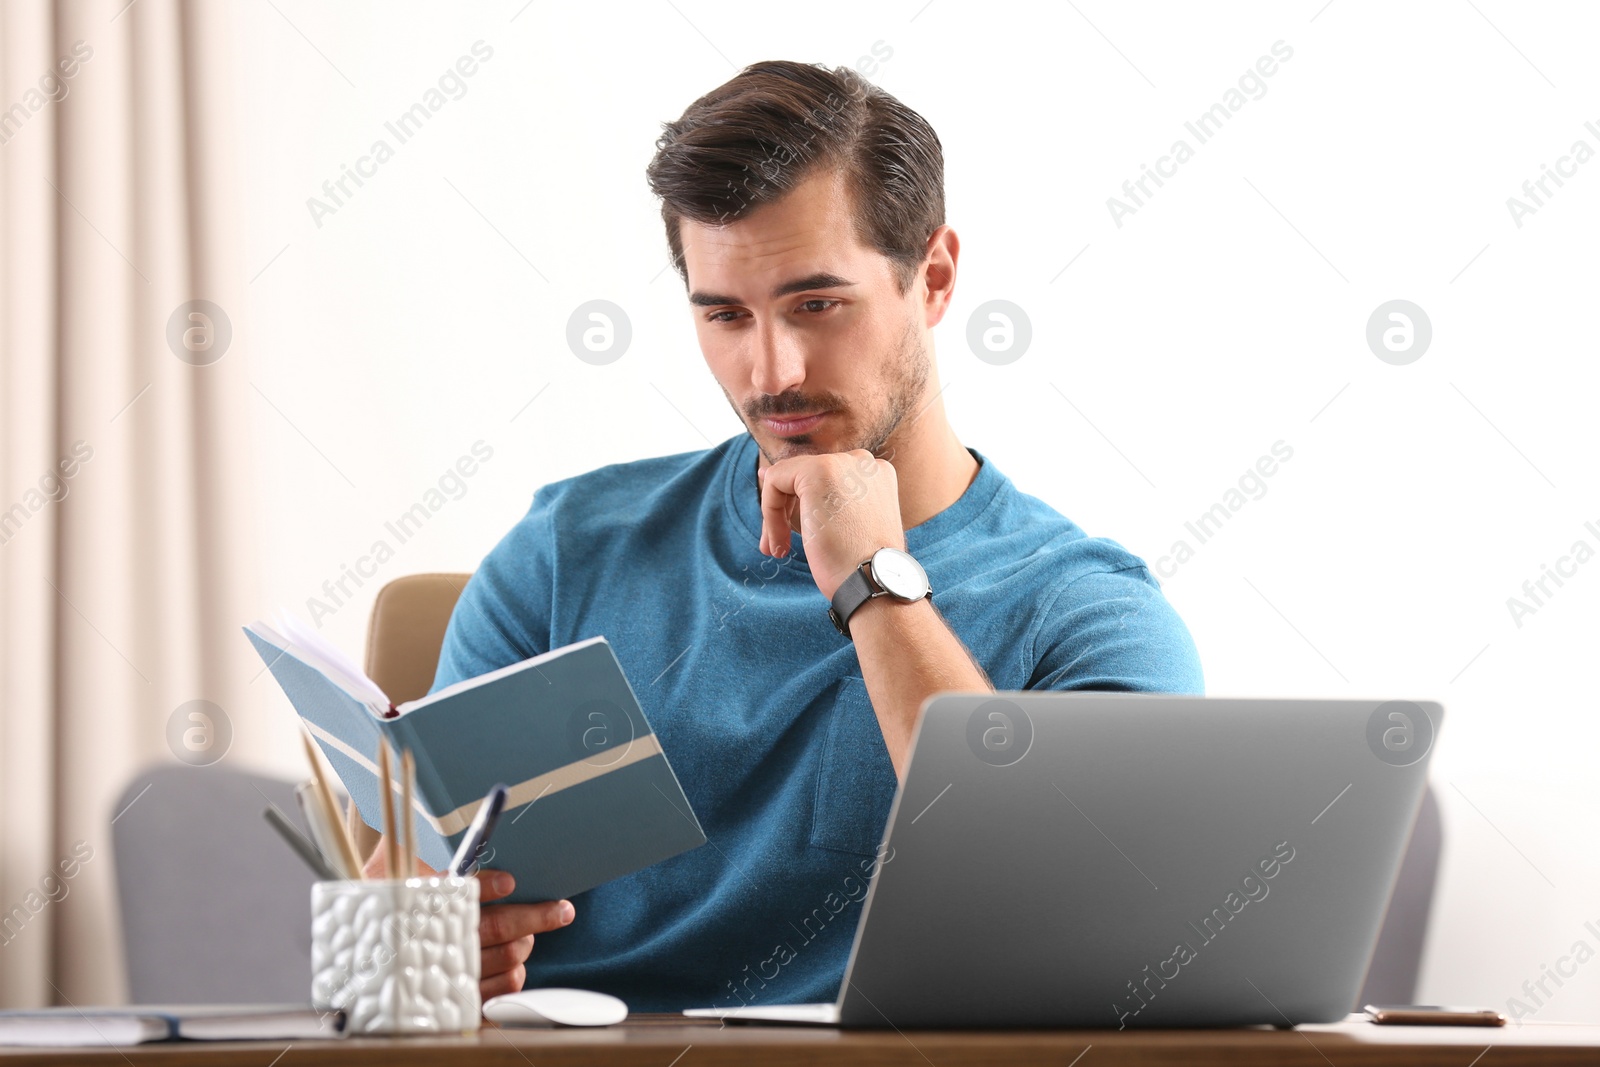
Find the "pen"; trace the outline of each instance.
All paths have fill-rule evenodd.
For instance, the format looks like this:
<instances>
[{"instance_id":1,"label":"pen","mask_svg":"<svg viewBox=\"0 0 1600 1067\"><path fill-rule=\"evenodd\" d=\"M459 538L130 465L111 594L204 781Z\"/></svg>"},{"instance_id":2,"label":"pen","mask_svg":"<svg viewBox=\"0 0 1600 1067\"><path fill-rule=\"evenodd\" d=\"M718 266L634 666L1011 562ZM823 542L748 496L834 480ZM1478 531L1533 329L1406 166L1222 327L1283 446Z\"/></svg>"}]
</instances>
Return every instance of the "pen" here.
<instances>
[{"instance_id":1,"label":"pen","mask_svg":"<svg viewBox=\"0 0 1600 1067\"><path fill-rule=\"evenodd\" d=\"M283 839L317 875L322 881L337 880L338 876L314 844L309 840L273 805L263 810L263 816L266 820Z\"/></svg>"},{"instance_id":2,"label":"pen","mask_svg":"<svg viewBox=\"0 0 1600 1067\"><path fill-rule=\"evenodd\" d=\"M460 877L465 876L476 863L479 854L487 843L507 797L507 787L502 784L496 784L483 800L449 866L448 873Z\"/></svg>"}]
</instances>

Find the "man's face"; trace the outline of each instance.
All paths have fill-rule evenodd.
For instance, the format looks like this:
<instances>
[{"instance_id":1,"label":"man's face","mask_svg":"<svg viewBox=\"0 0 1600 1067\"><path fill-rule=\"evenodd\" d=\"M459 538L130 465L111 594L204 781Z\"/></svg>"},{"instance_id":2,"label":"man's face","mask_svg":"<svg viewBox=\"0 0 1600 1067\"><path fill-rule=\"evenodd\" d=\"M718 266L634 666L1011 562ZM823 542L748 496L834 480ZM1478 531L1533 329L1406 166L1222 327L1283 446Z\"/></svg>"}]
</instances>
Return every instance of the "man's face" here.
<instances>
[{"instance_id":1,"label":"man's face","mask_svg":"<svg viewBox=\"0 0 1600 1067\"><path fill-rule=\"evenodd\" d=\"M761 206L742 219L721 227L682 221L681 237L697 334L709 368L769 462L794 455L839 452L862 448L888 459L890 437L922 410L931 367L918 279L904 296L898 290L889 259L857 239L851 219L851 197L841 173L821 169L778 200Z\"/></svg>"}]
</instances>

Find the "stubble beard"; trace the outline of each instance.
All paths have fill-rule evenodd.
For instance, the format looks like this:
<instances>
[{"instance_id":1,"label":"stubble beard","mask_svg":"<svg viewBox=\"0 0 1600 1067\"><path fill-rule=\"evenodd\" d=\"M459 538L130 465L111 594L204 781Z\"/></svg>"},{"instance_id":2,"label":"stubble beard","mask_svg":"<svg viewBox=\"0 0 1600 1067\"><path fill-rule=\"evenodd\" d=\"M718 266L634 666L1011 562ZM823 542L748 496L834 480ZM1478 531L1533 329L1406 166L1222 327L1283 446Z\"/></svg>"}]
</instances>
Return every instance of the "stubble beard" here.
<instances>
[{"instance_id":1,"label":"stubble beard","mask_svg":"<svg viewBox=\"0 0 1600 1067\"><path fill-rule=\"evenodd\" d=\"M836 449L840 452L863 448L875 457L892 460L893 453L884 455L891 437L900 430L921 400L929 379L930 360L913 321L909 320L897 346L897 355L890 368L893 379L888 393L889 399L885 410L858 442ZM785 453L776 456L764 446L750 426L739 407L724 388L725 395L769 464L790 456L820 452L809 434L787 439Z\"/></svg>"}]
</instances>

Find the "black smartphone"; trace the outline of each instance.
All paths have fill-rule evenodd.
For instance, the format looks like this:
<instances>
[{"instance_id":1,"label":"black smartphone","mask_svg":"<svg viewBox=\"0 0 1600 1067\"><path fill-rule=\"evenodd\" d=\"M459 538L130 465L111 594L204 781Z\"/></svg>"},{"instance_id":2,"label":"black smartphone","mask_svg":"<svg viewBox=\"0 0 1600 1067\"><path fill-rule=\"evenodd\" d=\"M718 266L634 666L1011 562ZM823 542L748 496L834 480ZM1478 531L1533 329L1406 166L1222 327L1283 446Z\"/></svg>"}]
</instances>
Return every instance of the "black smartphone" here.
<instances>
[{"instance_id":1,"label":"black smartphone","mask_svg":"<svg viewBox=\"0 0 1600 1067\"><path fill-rule=\"evenodd\" d=\"M1441 1025L1464 1026L1505 1026L1506 1016L1494 1010L1430 1005L1366 1005L1364 1010L1373 1023L1381 1025Z\"/></svg>"}]
</instances>

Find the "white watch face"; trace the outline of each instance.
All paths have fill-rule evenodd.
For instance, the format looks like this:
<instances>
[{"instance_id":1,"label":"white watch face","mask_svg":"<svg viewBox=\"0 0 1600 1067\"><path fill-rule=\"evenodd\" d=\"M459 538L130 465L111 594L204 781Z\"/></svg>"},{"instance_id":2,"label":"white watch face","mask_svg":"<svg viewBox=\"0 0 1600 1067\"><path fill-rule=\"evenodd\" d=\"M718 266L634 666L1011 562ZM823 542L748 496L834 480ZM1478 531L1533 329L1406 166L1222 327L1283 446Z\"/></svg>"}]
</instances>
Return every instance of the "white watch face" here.
<instances>
[{"instance_id":1,"label":"white watch face","mask_svg":"<svg viewBox=\"0 0 1600 1067\"><path fill-rule=\"evenodd\" d=\"M872 558L872 576L879 585L892 595L905 600L919 599L928 592L928 581L921 565L910 555L897 549L887 547L877 551Z\"/></svg>"}]
</instances>

